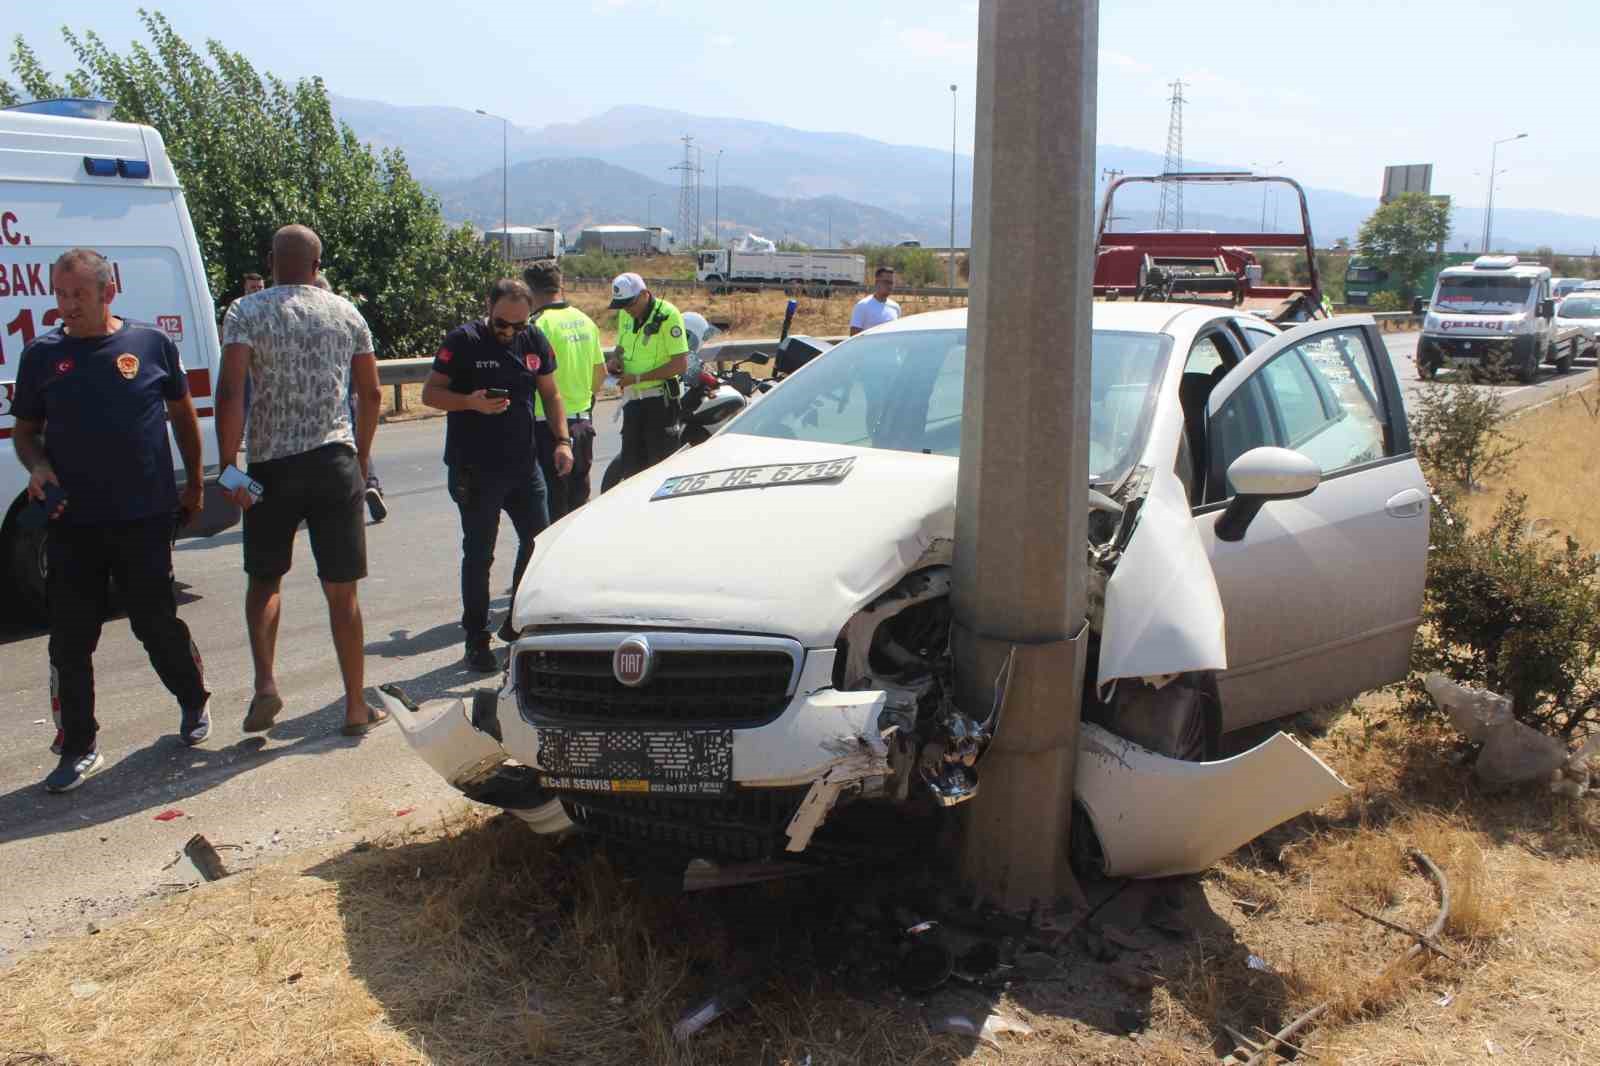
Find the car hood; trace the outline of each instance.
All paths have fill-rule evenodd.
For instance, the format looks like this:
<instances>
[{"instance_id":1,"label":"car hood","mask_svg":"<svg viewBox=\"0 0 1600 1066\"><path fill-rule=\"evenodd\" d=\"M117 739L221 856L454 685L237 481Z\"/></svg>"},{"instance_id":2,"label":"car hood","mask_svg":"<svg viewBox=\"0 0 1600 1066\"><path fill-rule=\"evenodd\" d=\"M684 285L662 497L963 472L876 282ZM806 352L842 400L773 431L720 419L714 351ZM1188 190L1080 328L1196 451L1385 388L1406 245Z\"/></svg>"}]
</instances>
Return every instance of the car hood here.
<instances>
[{"instance_id":1,"label":"car hood","mask_svg":"<svg viewBox=\"0 0 1600 1066\"><path fill-rule=\"evenodd\" d=\"M614 487L541 534L515 598L513 620L519 628L585 625L706 629L787 636L811 648L832 647L844 625L857 610L919 564L948 563L954 531L957 458L721 433ZM854 457L854 466L842 480L719 491L655 500L650 498L668 477L766 465L822 462Z\"/></svg>"}]
</instances>

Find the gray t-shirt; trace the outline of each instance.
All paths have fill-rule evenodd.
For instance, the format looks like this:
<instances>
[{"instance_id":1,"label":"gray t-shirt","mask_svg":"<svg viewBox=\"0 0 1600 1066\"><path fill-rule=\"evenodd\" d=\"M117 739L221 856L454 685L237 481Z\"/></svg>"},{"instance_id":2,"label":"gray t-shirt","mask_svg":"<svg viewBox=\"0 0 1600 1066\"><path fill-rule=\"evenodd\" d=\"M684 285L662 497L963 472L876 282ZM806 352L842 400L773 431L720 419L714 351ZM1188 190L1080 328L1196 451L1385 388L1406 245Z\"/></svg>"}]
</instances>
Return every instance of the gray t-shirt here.
<instances>
[{"instance_id":1,"label":"gray t-shirt","mask_svg":"<svg viewBox=\"0 0 1600 1066\"><path fill-rule=\"evenodd\" d=\"M300 454L333 442L355 447L348 402L352 358L374 351L370 328L350 301L313 285L277 285L234 301L224 317L223 344L247 344L252 350L250 373L253 395L247 422L250 461L262 461Z\"/></svg>"}]
</instances>

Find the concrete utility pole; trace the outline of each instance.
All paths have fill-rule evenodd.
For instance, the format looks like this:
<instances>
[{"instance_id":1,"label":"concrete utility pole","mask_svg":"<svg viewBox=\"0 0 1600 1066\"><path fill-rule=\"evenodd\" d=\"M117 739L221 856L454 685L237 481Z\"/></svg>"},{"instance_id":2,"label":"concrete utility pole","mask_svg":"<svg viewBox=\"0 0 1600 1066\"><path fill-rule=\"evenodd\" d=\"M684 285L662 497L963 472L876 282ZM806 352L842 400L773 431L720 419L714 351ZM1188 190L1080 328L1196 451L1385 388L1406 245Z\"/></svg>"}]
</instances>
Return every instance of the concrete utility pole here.
<instances>
[{"instance_id":1,"label":"concrete utility pole","mask_svg":"<svg viewBox=\"0 0 1600 1066\"><path fill-rule=\"evenodd\" d=\"M961 705L974 715L987 715L999 670L1015 648L1002 721L979 769L981 790L970 806L963 857L964 878L986 899L1013 908L1083 899L1067 861L1087 629L1087 485L1098 0L982 0L979 16L971 295L954 560L954 648Z\"/></svg>"}]
</instances>

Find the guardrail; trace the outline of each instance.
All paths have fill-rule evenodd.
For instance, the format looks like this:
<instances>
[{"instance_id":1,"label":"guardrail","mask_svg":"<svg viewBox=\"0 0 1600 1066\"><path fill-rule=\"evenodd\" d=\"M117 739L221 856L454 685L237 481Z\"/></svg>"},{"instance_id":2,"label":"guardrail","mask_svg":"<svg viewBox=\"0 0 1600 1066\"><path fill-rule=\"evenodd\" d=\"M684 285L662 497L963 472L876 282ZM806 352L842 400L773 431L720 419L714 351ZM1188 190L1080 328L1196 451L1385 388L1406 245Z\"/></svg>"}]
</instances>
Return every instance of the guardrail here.
<instances>
[{"instance_id":1,"label":"guardrail","mask_svg":"<svg viewBox=\"0 0 1600 1066\"><path fill-rule=\"evenodd\" d=\"M379 385L394 388L394 411L405 411L403 385L425 382L431 372L433 357L418 358L383 360L378 361ZM773 352L780 341L776 338L734 340L708 346L701 354L702 361L721 363L737 362L759 352ZM831 343L837 343L845 339L841 336L816 338ZM617 350L614 346L604 351L608 359L616 354Z\"/></svg>"},{"instance_id":2,"label":"guardrail","mask_svg":"<svg viewBox=\"0 0 1600 1066\"><path fill-rule=\"evenodd\" d=\"M714 289L724 289L738 291L780 291L794 295L821 295L829 292L840 294L863 294L872 291L872 285L844 282L733 282L713 283L681 278L644 278L646 286L653 291L700 291ZM897 285L894 292L895 297L951 298L967 298L970 290L964 287L906 287ZM563 279L566 288L609 287L613 279L574 276Z\"/></svg>"}]
</instances>

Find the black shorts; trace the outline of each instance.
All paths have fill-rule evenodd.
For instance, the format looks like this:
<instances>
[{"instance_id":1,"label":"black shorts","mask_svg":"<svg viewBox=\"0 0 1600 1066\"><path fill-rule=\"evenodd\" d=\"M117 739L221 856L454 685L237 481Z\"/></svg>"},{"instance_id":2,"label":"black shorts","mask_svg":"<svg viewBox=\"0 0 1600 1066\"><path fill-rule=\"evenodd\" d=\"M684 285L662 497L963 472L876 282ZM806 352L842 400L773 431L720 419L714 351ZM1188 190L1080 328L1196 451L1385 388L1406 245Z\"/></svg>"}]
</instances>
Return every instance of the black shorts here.
<instances>
[{"instance_id":1,"label":"black shorts","mask_svg":"<svg viewBox=\"0 0 1600 1066\"><path fill-rule=\"evenodd\" d=\"M244 568L249 577L278 578L291 569L294 537L302 521L306 524L320 580L331 583L347 583L367 576L364 503L365 484L356 454L348 445L332 443L301 454L248 464L248 474L264 488L262 498L243 513Z\"/></svg>"}]
</instances>

